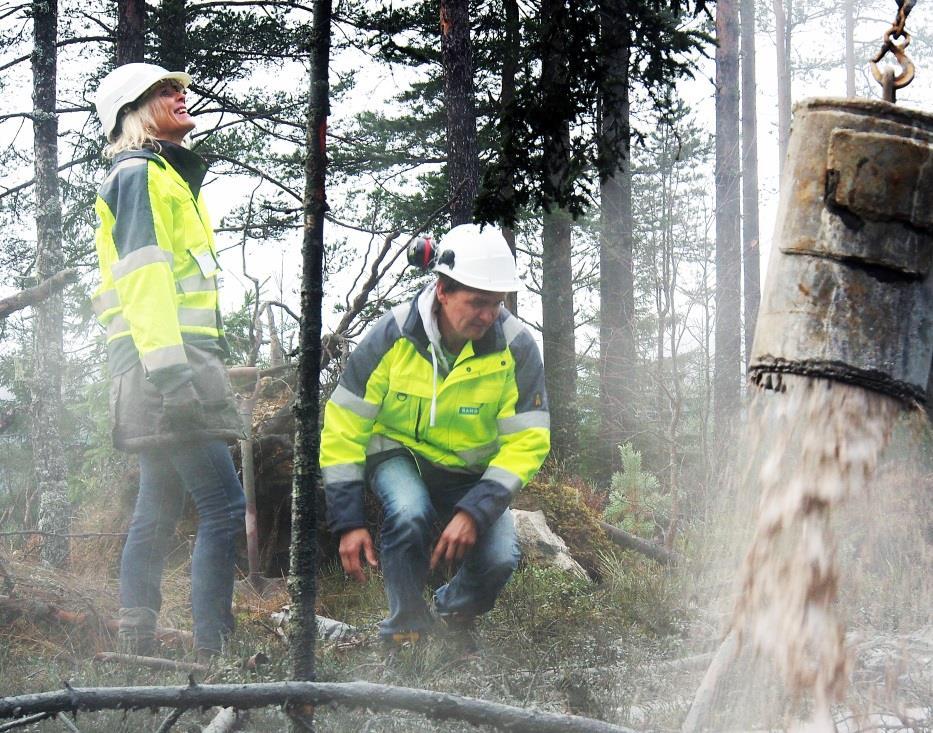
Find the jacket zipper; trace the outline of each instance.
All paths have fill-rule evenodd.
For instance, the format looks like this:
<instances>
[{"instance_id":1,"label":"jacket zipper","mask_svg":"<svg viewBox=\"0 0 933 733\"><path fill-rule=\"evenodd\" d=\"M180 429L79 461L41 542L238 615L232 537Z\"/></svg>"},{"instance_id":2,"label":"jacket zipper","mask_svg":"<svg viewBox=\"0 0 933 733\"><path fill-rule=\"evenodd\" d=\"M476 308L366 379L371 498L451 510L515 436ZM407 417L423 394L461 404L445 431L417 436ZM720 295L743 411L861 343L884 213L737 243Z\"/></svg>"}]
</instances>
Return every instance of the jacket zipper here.
<instances>
[{"instance_id":1,"label":"jacket zipper","mask_svg":"<svg viewBox=\"0 0 933 733\"><path fill-rule=\"evenodd\" d=\"M420 422L422 415L422 402L420 398L418 398L418 408L416 420L415 436L416 442L420 442Z\"/></svg>"}]
</instances>

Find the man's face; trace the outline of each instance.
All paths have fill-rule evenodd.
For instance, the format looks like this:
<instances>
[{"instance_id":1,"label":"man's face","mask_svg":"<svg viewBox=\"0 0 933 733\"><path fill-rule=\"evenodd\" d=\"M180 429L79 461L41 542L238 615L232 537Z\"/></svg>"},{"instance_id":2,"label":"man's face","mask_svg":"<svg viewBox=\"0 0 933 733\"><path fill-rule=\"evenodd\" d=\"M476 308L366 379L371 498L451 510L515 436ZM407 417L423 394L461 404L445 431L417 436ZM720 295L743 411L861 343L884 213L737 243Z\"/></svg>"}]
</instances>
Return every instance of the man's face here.
<instances>
[{"instance_id":1,"label":"man's face","mask_svg":"<svg viewBox=\"0 0 933 733\"><path fill-rule=\"evenodd\" d=\"M505 294L471 289L460 289L453 292L445 292L442 283L438 283L437 298L441 308L440 317L442 333L447 337L453 336L463 341L480 339L496 320ZM451 333L447 333L448 328Z\"/></svg>"}]
</instances>

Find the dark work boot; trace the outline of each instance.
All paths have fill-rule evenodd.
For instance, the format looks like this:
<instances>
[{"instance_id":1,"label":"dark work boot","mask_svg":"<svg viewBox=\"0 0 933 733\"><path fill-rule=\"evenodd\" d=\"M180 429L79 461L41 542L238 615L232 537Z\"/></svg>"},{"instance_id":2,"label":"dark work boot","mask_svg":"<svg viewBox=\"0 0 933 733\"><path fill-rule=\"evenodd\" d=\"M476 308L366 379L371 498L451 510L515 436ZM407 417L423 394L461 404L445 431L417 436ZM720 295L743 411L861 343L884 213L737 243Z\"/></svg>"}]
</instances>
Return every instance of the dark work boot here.
<instances>
[{"instance_id":1,"label":"dark work boot","mask_svg":"<svg viewBox=\"0 0 933 733\"><path fill-rule=\"evenodd\" d=\"M464 613L451 613L447 614L439 614L446 627L446 636L460 646L465 653L472 654L479 651L479 636L476 626L476 616Z\"/></svg>"},{"instance_id":2,"label":"dark work boot","mask_svg":"<svg viewBox=\"0 0 933 733\"><path fill-rule=\"evenodd\" d=\"M125 653L143 656L152 656L156 649L156 624L158 615L155 610L145 607L119 608L118 637L121 651Z\"/></svg>"}]
</instances>

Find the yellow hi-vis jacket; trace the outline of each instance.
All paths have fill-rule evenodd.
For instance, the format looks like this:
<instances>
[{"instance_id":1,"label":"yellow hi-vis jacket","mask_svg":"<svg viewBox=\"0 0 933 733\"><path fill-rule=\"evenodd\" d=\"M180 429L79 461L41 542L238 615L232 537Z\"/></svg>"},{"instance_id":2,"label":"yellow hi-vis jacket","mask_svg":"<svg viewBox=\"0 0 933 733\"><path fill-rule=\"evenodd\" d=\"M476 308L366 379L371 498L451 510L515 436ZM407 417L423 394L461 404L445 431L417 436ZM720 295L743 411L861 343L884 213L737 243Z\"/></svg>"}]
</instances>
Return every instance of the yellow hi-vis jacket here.
<instances>
[{"instance_id":1,"label":"yellow hi-vis jacket","mask_svg":"<svg viewBox=\"0 0 933 733\"><path fill-rule=\"evenodd\" d=\"M140 360L148 379L164 394L192 379L183 342L195 342L225 350L217 287L218 268L212 228L199 189L206 167L194 153L174 145L172 153L193 168L201 167L196 194L178 171L163 156L147 149L119 153L98 194L95 207L100 223L95 237L102 283L93 296L94 310L106 330L111 374L121 374Z\"/></svg>"},{"instance_id":2,"label":"yellow hi-vis jacket","mask_svg":"<svg viewBox=\"0 0 933 733\"><path fill-rule=\"evenodd\" d=\"M455 508L469 513L481 533L500 517L514 494L535 475L548 454L550 442L549 417L542 364L538 348L528 330L503 307L496 322L481 339L467 343L449 370L438 369L438 359L419 312L418 296L411 302L397 306L384 316L354 350L326 407L320 454L327 503L328 525L335 534L365 526L363 498L367 458L372 461L389 452L403 450L446 470L475 475L477 481Z\"/></svg>"},{"instance_id":3,"label":"yellow hi-vis jacket","mask_svg":"<svg viewBox=\"0 0 933 733\"><path fill-rule=\"evenodd\" d=\"M99 190L95 208L99 219L96 240L101 282L93 297L94 309L107 334L113 444L119 450L136 451L198 439L233 440L243 436L243 425L238 414L223 361L227 348L220 315L217 277L219 273L212 228L199 190L207 167L196 153L162 140L160 154L147 150L128 151L118 155ZM181 425L165 421L163 397L190 384L201 411L197 418Z\"/></svg>"}]
</instances>

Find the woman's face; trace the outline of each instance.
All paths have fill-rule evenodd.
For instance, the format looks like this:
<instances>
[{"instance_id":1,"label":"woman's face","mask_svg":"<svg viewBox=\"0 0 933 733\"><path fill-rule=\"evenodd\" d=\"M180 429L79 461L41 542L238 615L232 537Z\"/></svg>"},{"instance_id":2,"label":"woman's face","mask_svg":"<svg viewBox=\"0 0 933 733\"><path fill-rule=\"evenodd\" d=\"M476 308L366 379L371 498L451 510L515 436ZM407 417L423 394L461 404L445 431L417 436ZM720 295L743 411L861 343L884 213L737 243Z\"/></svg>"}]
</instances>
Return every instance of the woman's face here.
<instances>
[{"instance_id":1,"label":"woman's face","mask_svg":"<svg viewBox=\"0 0 933 733\"><path fill-rule=\"evenodd\" d=\"M165 80L157 84L153 89L148 92L147 100L155 128L152 132L156 138L166 140L180 144L187 133L195 128L195 122L188 112L186 105L186 91L177 81Z\"/></svg>"}]
</instances>

